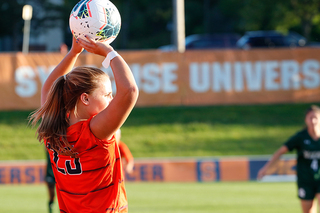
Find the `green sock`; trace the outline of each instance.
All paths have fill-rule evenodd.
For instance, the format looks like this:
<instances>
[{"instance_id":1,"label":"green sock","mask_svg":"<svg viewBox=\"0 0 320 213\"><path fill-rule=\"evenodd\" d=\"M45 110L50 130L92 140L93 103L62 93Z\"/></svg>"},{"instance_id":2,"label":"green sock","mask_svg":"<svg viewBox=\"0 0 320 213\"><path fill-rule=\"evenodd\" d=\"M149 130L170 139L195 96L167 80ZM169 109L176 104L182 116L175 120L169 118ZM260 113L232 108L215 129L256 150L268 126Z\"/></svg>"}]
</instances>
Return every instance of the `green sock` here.
<instances>
[{"instance_id":1,"label":"green sock","mask_svg":"<svg viewBox=\"0 0 320 213\"><path fill-rule=\"evenodd\" d=\"M49 213L53 213L52 212L53 201L49 201L48 205L49 209Z\"/></svg>"}]
</instances>

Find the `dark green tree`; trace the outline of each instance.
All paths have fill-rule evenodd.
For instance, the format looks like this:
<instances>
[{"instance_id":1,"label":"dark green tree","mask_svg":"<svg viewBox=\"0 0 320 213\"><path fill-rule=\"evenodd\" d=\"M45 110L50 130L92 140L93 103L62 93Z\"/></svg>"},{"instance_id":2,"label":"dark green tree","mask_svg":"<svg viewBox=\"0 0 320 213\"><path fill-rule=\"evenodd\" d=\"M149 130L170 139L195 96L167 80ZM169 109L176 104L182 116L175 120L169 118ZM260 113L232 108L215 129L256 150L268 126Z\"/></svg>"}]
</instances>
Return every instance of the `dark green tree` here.
<instances>
[{"instance_id":1,"label":"dark green tree","mask_svg":"<svg viewBox=\"0 0 320 213\"><path fill-rule=\"evenodd\" d=\"M260 1L252 0L245 0L243 6L244 7L239 8L240 12L240 18L242 21L239 27L240 31L261 30L278 30L284 33L288 32L289 30L293 30L297 31L309 39L311 35L318 27L320 20L320 0L264 0ZM233 0L225 0L227 3Z\"/></svg>"},{"instance_id":2,"label":"dark green tree","mask_svg":"<svg viewBox=\"0 0 320 213\"><path fill-rule=\"evenodd\" d=\"M0 37L4 37L9 36L13 39L14 48L13 46L14 51L19 49L19 42L21 39L23 23L22 16L22 9L25 3L24 1L16 2L18 1L6 0L2 0L0 3L0 13L2 17L0 20L0 24L1 28L0 33Z\"/></svg>"},{"instance_id":3,"label":"dark green tree","mask_svg":"<svg viewBox=\"0 0 320 213\"><path fill-rule=\"evenodd\" d=\"M62 14L60 11L61 6L52 3L48 0L2 0L0 3L0 14L3 16L0 20L0 26L1 28L0 33L0 37L11 37L13 41L13 45L12 49L15 51L19 51L21 50L23 30L24 21L22 18L22 9L24 5L28 4L33 7L33 14L31 23L32 33L36 34L49 28L52 26L56 26L56 21L59 20Z\"/></svg>"},{"instance_id":4,"label":"dark green tree","mask_svg":"<svg viewBox=\"0 0 320 213\"><path fill-rule=\"evenodd\" d=\"M277 25L278 28L283 28L284 30L288 30L291 28L299 29L299 30L307 39L311 39L311 34L320 23L320 0L291 0L287 1L283 0L278 2L281 7L281 13L283 14L283 18L279 22Z\"/></svg>"},{"instance_id":5,"label":"dark green tree","mask_svg":"<svg viewBox=\"0 0 320 213\"><path fill-rule=\"evenodd\" d=\"M284 32L291 30L296 31L313 40L317 40L320 34L320 0L241 0L185 0L185 23L186 35L205 33L223 33L221 32L242 33L252 30L278 30ZM119 10L122 18L122 24L119 36L112 44L116 49L149 49L172 43L172 34L173 4L172 0L165 1L160 0L121 0L112 0ZM48 0L2 0L0 3L0 11L3 17L0 21L0 38L9 37L13 38L14 50L21 50L21 44L23 31L22 8L27 3L32 5L34 8L32 23L32 32L36 34L57 25L63 29L65 41L70 47L72 39L71 33L69 29L69 17L72 9L79 0L64 0L61 5L55 4Z\"/></svg>"}]
</instances>

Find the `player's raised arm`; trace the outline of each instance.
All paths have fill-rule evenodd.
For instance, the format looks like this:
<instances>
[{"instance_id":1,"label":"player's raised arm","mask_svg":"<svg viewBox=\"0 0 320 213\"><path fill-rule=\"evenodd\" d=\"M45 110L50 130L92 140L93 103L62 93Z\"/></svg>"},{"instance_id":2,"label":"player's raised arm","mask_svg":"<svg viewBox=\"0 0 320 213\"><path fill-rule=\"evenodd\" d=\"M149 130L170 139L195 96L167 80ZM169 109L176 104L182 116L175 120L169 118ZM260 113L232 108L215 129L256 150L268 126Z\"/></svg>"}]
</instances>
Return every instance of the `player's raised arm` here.
<instances>
[{"instance_id":1,"label":"player's raised arm","mask_svg":"<svg viewBox=\"0 0 320 213\"><path fill-rule=\"evenodd\" d=\"M50 90L55 80L61 76L62 76L66 74L71 71L78 57L82 51L83 49L78 43L76 39L73 36L73 42L72 47L65 57L63 59L55 68L50 74L46 80L42 88L41 93L41 104L42 106L45 102L47 98L48 93Z\"/></svg>"},{"instance_id":2,"label":"player's raised arm","mask_svg":"<svg viewBox=\"0 0 320 213\"><path fill-rule=\"evenodd\" d=\"M284 145L280 147L274 154L271 158L259 171L257 177L258 180L262 179L266 174L267 170L271 167L279 160L282 155L288 152L288 148Z\"/></svg>"},{"instance_id":3,"label":"player's raised arm","mask_svg":"<svg viewBox=\"0 0 320 213\"><path fill-rule=\"evenodd\" d=\"M89 52L97 54L106 57L107 60L110 60L110 63L115 80L117 91L115 96L107 107L95 116L90 123L90 127L94 135L99 138L102 139L110 138L116 131L116 130L120 128L127 118L132 110L137 100L138 96L138 88L135 81L132 73L129 67L122 57L116 53L110 45L100 42L96 42L90 38L87 37L87 40L79 39L80 44Z\"/></svg>"}]
</instances>

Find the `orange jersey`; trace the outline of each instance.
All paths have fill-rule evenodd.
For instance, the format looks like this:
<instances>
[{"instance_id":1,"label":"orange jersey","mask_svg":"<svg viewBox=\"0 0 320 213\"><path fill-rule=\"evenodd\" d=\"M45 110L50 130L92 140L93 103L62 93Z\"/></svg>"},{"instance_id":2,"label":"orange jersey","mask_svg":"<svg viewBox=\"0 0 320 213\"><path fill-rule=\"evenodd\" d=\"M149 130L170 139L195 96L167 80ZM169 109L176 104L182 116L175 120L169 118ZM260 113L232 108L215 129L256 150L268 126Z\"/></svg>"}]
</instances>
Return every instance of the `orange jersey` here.
<instances>
[{"instance_id":1,"label":"orange jersey","mask_svg":"<svg viewBox=\"0 0 320 213\"><path fill-rule=\"evenodd\" d=\"M93 135L89 127L90 119L86 121L79 122L69 127L67 131L68 139L69 143L73 146L78 154L78 158L72 158L68 156L59 155L54 150L50 149L50 142L47 142L47 146L50 156L56 181L56 188L60 212L72 213L76 213L80 212L85 213L123 213L127 212L127 199L124 184L124 180L121 165L120 154L119 149L114 136L109 140L100 140Z\"/></svg>"},{"instance_id":2,"label":"orange jersey","mask_svg":"<svg viewBox=\"0 0 320 213\"><path fill-rule=\"evenodd\" d=\"M121 141L120 141L118 145L119 145L119 148L121 157L124 157L126 160L128 162L134 159L133 158L133 157L129 149L126 144Z\"/></svg>"}]
</instances>

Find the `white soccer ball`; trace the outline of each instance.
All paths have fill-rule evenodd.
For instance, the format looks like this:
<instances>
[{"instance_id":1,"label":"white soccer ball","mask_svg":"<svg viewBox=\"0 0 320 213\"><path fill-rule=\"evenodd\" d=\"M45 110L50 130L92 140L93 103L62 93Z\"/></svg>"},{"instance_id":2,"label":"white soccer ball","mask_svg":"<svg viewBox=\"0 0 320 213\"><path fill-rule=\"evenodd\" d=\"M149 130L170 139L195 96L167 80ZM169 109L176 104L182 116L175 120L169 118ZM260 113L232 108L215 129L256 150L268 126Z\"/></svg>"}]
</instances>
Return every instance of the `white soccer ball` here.
<instances>
[{"instance_id":1,"label":"white soccer ball","mask_svg":"<svg viewBox=\"0 0 320 213\"><path fill-rule=\"evenodd\" d=\"M86 38L83 36L88 35L92 38L97 41L106 42L109 44L116 38L119 33L121 26L121 17L119 12L115 5L111 1L107 0L81 0L76 4L72 10L70 15L69 22L70 29L75 38Z\"/></svg>"}]
</instances>

